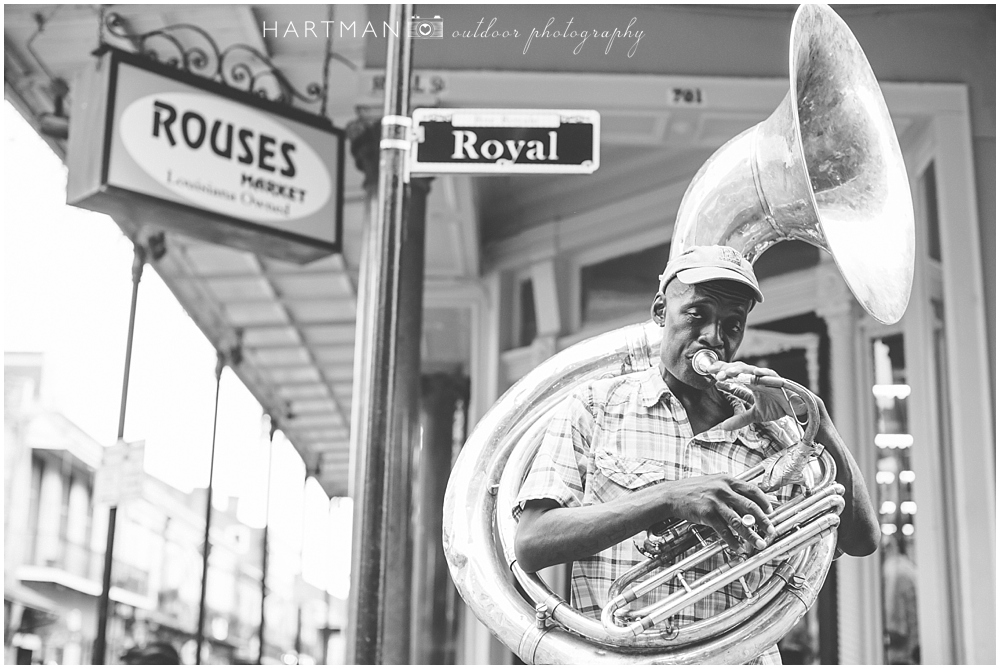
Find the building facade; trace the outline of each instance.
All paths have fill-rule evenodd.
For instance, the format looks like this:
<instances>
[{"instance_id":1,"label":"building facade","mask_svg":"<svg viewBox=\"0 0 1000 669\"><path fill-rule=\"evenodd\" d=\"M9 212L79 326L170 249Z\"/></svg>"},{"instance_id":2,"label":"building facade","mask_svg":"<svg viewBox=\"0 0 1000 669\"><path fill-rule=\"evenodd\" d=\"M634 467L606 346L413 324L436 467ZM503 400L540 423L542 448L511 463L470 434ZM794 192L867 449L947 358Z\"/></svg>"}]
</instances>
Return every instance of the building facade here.
<instances>
[{"instance_id":1,"label":"building facade","mask_svg":"<svg viewBox=\"0 0 1000 669\"><path fill-rule=\"evenodd\" d=\"M58 412L45 409L40 398L42 359L40 354L5 353L5 621L5 662L89 664L97 623L97 604L102 588L108 507L93 502L95 472L100 467L104 449ZM161 640L173 644L186 664L194 664L202 571L202 552L206 491L198 488L189 495L145 474L141 498L123 503L118 513L107 647L108 663L117 664L128 649ZM245 525L236 518L236 498L215 502L206 597L206 626L203 664L257 663L261 614L262 530ZM278 550L270 566L265 657L275 662L291 656L324 659L324 630L331 604L320 590L302 581L297 555Z\"/></svg>"}]
</instances>

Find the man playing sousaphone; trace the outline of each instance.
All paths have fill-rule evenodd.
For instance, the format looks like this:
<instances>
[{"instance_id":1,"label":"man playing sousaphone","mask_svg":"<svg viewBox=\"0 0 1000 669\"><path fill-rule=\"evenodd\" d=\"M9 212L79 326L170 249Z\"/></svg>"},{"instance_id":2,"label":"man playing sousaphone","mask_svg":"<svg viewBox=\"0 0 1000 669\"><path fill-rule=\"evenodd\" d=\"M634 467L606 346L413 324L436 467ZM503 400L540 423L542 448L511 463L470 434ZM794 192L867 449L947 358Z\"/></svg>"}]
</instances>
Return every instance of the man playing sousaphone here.
<instances>
[{"instance_id":1,"label":"man playing sousaphone","mask_svg":"<svg viewBox=\"0 0 1000 669\"><path fill-rule=\"evenodd\" d=\"M806 389L767 370L733 362L751 307L763 298L751 266L772 244L795 239L828 251L862 308L880 323L897 323L906 309L913 278L913 209L907 174L889 114L866 57L847 25L827 6L806 3L796 11L789 40L789 93L771 116L723 144L698 171L679 204L671 238L673 254L652 304L652 322L627 326L569 346L520 379L480 420L456 461L445 498L443 544L455 584L478 618L521 659L530 663L649 663L666 664L778 662L776 644L813 604L837 550L860 556L874 552L880 537L869 495L858 469L821 401ZM573 562L572 605L563 601L535 573L543 567ZM630 539L646 530L641 552Z\"/></svg>"},{"instance_id":2,"label":"man playing sousaphone","mask_svg":"<svg viewBox=\"0 0 1000 669\"><path fill-rule=\"evenodd\" d=\"M778 378L774 371L732 361L743 339L748 312L763 298L751 264L727 246L694 246L668 263L651 307L653 319L663 330L658 364L643 371L584 384L557 410L518 496L514 514L520 517L514 546L519 566L527 572L572 561L572 604L585 615L600 617L613 581L645 558L633 538L662 520L676 519L711 528L736 553L753 553L765 548L775 538L769 512L795 495L797 485L781 486L770 499L757 485L733 478L795 442L801 433L794 416L800 408L783 389L752 384L752 407L726 392L717 382L745 376ZM879 544L879 528L866 486L856 463L833 424L822 401L817 398L820 420L816 439L833 457L844 493L837 548L855 557L871 554ZM769 564L675 614L667 623L676 629L712 616L732 606L769 577L774 565ZM638 601L637 607L684 587L672 579ZM691 570L692 579L721 566L728 558L724 553ZM691 363L696 353L711 350L718 360L698 372ZM776 645L751 663L781 663ZM791 436L784 444L780 433Z\"/></svg>"}]
</instances>

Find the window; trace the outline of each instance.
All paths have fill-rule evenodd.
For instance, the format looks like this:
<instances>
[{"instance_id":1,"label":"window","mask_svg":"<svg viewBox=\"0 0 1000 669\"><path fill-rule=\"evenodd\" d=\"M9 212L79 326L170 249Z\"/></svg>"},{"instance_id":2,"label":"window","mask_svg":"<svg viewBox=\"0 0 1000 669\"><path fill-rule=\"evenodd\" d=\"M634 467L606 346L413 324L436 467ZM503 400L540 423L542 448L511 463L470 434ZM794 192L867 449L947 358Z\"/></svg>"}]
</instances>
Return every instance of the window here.
<instances>
[{"instance_id":1,"label":"window","mask_svg":"<svg viewBox=\"0 0 1000 669\"><path fill-rule=\"evenodd\" d=\"M934 164L932 161L921 176L925 200L925 208L928 250L928 256L932 259L940 262L942 258L941 251L939 212L936 184L936 177Z\"/></svg>"},{"instance_id":2,"label":"window","mask_svg":"<svg viewBox=\"0 0 1000 669\"><path fill-rule=\"evenodd\" d=\"M603 322L636 314L642 319L647 316L659 282L658 277L663 271L669 256L669 242L583 267L581 271L581 321L584 325Z\"/></svg>"},{"instance_id":3,"label":"window","mask_svg":"<svg viewBox=\"0 0 1000 669\"><path fill-rule=\"evenodd\" d=\"M534 289L532 279L528 278L520 281L518 285L518 317L517 346L522 347L531 345L537 335L537 320L534 296Z\"/></svg>"}]
</instances>

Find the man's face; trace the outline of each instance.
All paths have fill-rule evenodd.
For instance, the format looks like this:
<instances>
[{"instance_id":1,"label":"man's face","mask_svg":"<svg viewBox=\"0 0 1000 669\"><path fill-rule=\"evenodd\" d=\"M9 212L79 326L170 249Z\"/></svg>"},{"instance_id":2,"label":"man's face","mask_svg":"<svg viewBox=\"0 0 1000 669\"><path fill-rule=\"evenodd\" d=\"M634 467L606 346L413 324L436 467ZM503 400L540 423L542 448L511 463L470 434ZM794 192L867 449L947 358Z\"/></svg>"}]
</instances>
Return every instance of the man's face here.
<instances>
[{"instance_id":1,"label":"man's face","mask_svg":"<svg viewBox=\"0 0 1000 669\"><path fill-rule=\"evenodd\" d=\"M661 367L666 380L673 378L689 386L701 389L711 386L711 381L695 372L691 366L691 357L701 349L710 348L723 360L731 361L742 341L748 312L752 302L731 281L710 281L689 286L674 278L665 288L665 294L657 294L653 304L653 316L665 329L660 349Z\"/></svg>"}]
</instances>

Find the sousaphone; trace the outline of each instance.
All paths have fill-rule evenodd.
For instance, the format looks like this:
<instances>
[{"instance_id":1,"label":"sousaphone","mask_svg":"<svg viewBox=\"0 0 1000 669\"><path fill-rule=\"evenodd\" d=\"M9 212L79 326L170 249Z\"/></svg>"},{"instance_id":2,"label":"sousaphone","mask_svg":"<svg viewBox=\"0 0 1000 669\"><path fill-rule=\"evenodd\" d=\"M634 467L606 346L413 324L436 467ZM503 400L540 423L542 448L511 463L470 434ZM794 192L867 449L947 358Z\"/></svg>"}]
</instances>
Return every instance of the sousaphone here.
<instances>
[{"instance_id":1,"label":"sousaphone","mask_svg":"<svg viewBox=\"0 0 1000 669\"><path fill-rule=\"evenodd\" d=\"M843 504L832 458L810 442L815 430L815 404L802 441L788 449L789 456L762 475L797 477L806 493L774 512L789 531L765 551L743 563L748 571L774 560L782 562L774 576L743 602L713 617L678 630L664 630L659 623L693 601L691 592L643 611L631 611L622 604L632 583L617 583L601 622L580 614L536 576L520 570L513 550L516 525L510 511L553 410L583 381L645 369L655 363L662 330L650 321L603 334L557 353L510 388L485 415L468 438L450 478L444 505L444 548L457 589L478 618L524 662L541 664L742 663L754 658L784 636L814 602L834 556L838 516ZM913 216L908 180L890 116L866 58L847 25L827 6L804 5L795 14L790 37L790 90L780 107L766 120L729 141L702 166L687 190L675 220L671 256L694 245L719 244L731 246L753 262L774 243L795 238L831 253L851 290L867 312L883 324L899 321L909 299L914 258ZM673 522L650 535L661 538L658 556L718 552L720 548L681 522ZM681 568L659 556L636 569L635 579L674 578ZM698 596L732 581L732 574L709 574L692 589Z\"/></svg>"}]
</instances>

